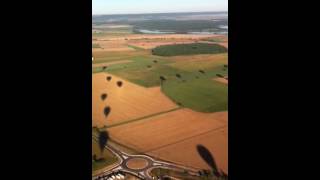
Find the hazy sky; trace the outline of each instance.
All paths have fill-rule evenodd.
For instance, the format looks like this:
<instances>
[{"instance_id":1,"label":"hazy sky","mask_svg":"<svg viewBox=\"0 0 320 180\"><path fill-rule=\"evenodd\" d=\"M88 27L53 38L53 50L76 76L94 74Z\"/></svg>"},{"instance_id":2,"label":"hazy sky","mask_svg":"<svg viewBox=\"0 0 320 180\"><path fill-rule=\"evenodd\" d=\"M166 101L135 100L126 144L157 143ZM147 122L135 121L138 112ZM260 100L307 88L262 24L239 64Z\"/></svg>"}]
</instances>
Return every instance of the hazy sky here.
<instances>
[{"instance_id":1,"label":"hazy sky","mask_svg":"<svg viewBox=\"0 0 320 180\"><path fill-rule=\"evenodd\" d=\"M92 0L92 6L93 14L120 14L143 13L149 13L170 12L190 12L213 11L227 11L228 7L228 0Z\"/></svg>"}]
</instances>

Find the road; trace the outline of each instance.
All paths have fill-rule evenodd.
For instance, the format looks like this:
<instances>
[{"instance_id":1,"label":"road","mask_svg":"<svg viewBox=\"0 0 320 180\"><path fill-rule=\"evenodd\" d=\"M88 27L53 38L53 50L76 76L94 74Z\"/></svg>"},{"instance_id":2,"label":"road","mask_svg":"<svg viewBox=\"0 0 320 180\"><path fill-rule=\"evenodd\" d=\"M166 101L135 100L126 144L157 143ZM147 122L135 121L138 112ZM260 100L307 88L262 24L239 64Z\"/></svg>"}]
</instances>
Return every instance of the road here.
<instances>
[{"instance_id":1,"label":"road","mask_svg":"<svg viewBox=\"0 0 320 180\"><path fill-rule=\"evenodd\" d=\"M187 167L169 162L157 159L148 155L143 154L139 155L136 155L128 154L115 148L110 145L106 145L105 148L107 149L117 156L120 162L119 161L118 165L97 175L92 177L93 180L95 180L100 176L105 174L106 175L110 174L113 172L117 172L119 171L128 173L136 176L142 179L148 180L152 180L153 179L151 175L150 174L151 170L155 168L161 168L175 170L181 170L186 171L190 174L193 175L198 176L197 170ZM129 168L127 164L130 160L137 159L137 158L145 160L146 164L143 168L137 169L139 168ZM97 137L93 136L94 140L96 140L97 142Z\"/></svg>"}]
</instances>

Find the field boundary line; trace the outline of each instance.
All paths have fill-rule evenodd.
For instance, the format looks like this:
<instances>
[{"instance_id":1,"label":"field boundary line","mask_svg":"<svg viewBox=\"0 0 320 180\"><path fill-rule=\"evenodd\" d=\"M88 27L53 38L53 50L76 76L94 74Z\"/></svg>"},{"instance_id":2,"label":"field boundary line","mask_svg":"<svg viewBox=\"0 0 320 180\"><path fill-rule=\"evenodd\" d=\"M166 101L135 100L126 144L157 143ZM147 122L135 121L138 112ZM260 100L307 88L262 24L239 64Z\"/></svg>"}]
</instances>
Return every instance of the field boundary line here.
<instances>
[{"instance_id":1,"label":"field boundary line","mask_svg":"<svg viewBox=\"0 0 320 180\"><path fill-rule=\"evenodd\" d=\"M124 125L127 124L134 122L135 122L146 119L152 117L160 115L171 112L182 109L182 107L176 107L178 108L174 108L169 110L156 113L145 116L130 120L126 121L111 125L107 126L106 125L106 129L111 128L118 126Z\"/></svg>"},{"instance_id":2,"label":"field boundary line","mask_svg":"<svg viewBox=\"0 0 320 180\"><path fill-rule=\"evenodd\" d=\"M186 141L190 140L196 137L204 135L212 132L217 131L221 129L223 129L229 126L225 125L217 128L216 128L200 133L193 136L182 139L178 141L161 146L151 149L144 151L144 153L149 153L153 151L159 150L160 149L165 148L169 146L173 145Z\"/></svg>"},{"instance_id":3,"label":"field boundary line","mask_svg":"<svg viewBox=\"0 0 320 180\"><path fill-rule=\"evenodd\" d=\"M127 44L128 47L138 51L145 51L146 49L133 45L129 44Z\"/></svg>"}]
</instances>

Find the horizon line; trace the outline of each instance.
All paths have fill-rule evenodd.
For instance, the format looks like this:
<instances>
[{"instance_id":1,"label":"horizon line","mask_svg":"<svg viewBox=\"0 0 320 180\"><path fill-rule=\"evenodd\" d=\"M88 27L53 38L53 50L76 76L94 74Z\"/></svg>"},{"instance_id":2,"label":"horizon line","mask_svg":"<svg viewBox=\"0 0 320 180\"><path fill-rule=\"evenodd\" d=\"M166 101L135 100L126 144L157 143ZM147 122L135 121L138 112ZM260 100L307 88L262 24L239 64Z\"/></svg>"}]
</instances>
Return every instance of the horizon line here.
<instances>
[{"instance_id":1,"label":"horizon line","mask_svg":"<svg viewBox=\"0 0 320 180\"><path fill-rule=\"evenodd\" d=\"M144 13L121 13L105 14L104 13L98 14L92 14L92 16L96 16L109 15L136 15L151 14L162 14L177 13L211 13L228 12L228 10L223 10L219 11L189 11L173 12L160 12Z\"/></svg>"}]
</instances>

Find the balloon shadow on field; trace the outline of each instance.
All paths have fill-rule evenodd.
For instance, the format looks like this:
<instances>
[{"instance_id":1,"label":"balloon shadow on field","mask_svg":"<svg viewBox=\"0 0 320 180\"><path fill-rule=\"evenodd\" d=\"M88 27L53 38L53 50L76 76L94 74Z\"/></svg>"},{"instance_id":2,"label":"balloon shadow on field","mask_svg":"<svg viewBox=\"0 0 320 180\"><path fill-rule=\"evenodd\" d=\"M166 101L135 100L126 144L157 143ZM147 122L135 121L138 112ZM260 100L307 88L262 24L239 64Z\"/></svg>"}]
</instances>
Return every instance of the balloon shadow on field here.
<instances>
[{"instance_id":1,"label":"balloon shadow on field","mask_svg":"<svg viewBox=\"0 0 320 180\"><path fill-rule=\"evenodd\" d=\"M208 149L202 145L197 145L197 151L201 158L211 167L212 171L213 172L215 176L220 177L221 175L219 171L215 160L214 157Z\"/></svg>"}]
</instances>

